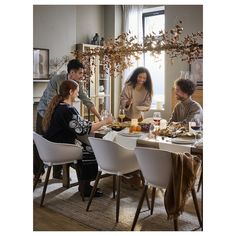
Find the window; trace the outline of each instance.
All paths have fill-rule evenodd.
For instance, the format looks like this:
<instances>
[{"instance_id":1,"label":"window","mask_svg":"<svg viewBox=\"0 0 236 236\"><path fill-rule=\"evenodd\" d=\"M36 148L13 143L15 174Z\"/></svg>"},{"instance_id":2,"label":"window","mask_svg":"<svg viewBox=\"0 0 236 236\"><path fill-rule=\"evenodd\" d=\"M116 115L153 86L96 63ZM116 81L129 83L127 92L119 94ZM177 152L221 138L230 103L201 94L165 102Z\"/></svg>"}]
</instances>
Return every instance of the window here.
<instances>
[{"instance_id":1,"label":"window","mask_svg":"<svg viewBox=\"0 0 236 236\"><path fill-rule=\"evenodd\" d=\"M149 71L151 75L153 84L153 97L151 107L151 109L160 109L165 102L165 53L163 52L162 51L158 59L155 59L149 52L144 54L144 65ZM150 33L154 32L158 35L160 30L165 30L165 22L164 7L158 7L154 8L148 8L143 10L143 36L144 36Z\"/></svg>"}]
</instances>

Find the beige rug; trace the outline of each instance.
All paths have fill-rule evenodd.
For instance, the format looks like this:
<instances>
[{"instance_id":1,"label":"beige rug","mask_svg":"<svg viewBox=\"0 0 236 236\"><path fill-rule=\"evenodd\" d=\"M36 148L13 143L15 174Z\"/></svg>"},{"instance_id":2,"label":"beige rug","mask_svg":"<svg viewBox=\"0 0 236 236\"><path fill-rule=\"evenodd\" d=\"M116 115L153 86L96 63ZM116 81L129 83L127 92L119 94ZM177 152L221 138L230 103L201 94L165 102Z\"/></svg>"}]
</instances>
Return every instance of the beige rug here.
<instances>
[{"instance_id":1,"label":"beige rug","mask_svg":"<svg viewBox=\"0 0 236 236\"><path fill-rule=\"evenodd\" d=\"M112 177L101 179L99 185L104 194L103 197L93 199L89 212L85 211L88 201L88 197L83 203L78 192L78 186L72 187L68 189L62 188L62 183L51 180L49 182L45 199L44 206L89 226L95 228L100 231L111 231L115 230L120 231L130 231L133 220L142 190L132 190L127 184L121 183L121 190L120 213L119 223L115 224L116 200L112 198ZM168 221L167 219L163 201L163 194L159 189L156 194L155 205L153 215L151 216L145 200L135 228L135 230L148 231L173 231L173 221ZM198 221L191 197L187 201L185 208L185 212L179 217L179 231L185 231L200 230ZM39 184L36 189L33 195L35 201L39 203L42 194L43 184ZM71 173L72 183L76 181L76 176L74 170L70 169ZM200 208L201 206L201 190L197 195Z\"/></svg>"}]
</instances>

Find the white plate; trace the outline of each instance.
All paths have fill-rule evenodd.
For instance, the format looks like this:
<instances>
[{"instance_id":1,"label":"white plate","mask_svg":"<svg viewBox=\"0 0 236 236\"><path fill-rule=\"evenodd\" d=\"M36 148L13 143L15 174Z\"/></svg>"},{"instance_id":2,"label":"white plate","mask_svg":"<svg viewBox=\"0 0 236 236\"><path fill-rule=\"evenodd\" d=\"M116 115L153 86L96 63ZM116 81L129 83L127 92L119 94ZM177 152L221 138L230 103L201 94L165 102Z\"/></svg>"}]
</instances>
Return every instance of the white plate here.
<instances>
[{"instance_id":1,"label":"white plate","mask_svg":"<svg viewBox=\"0 0 236 236\"><path fill-rule=\"evenodd\" d=\"M149 107L145 106L136 106L136 109L140 111L145 111L149 110Z\"/></svg>"},{"instance_id":2,"label":"white plate","mask_svg":"<svg viewBox=\"0 0 236 236\"><path fill-rule=\"evenodd\" d=\"M141 133L136 133L122 132L123 131L119 132L120 135L128 137L139 137L143 134L140 132Z\"/></svg>"},{"instance_id":3,"label":"white plate","mask_svg":"<svg viewBox=\"0 0 236 236\"><path fill-rule=\"evenodd\" d=\"M195 139L191 139L181 138L172 138L172 143L181 144L193 144L195 141Z\"/></svg>"}]
</instances>

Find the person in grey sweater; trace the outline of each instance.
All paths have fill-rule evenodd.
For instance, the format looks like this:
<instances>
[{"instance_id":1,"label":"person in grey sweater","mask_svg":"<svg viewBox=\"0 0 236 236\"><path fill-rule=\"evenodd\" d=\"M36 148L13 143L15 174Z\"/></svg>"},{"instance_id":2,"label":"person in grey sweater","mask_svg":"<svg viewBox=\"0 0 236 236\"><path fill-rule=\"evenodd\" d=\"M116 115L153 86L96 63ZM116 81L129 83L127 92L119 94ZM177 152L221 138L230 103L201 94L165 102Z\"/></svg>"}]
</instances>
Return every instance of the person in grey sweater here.
<instances>
[{"instance_id":1,"label":"person in grey sweater","mask_svg":"<svg viewBox=\"0 0 236 236\"><path fill-rule=\"evenodd\" d=\"M169 123L176 122L184 124L182 125L187 125L192 119L196 118L200 119L201 123L203 120L203 111L201 105L195 101L191 99L191 95L195 92L196 86L191 80L187 79L180 78L175 81L175 91L176 97L179 102L176 105L169 121Z\"/></svg>"},{"instance_id":2,"label":"person in grey sweater","mask_svg":"<svg viewBox=\"0 0 236 236\"><path fill-rule=\"evenodd\" d=\"M36 132L40 134L43 134L42 125L42 120L49 103L55 95L59 94L59 88L63 81L68 80L73 80L79 83L79 93L78 97L87 108L101 121L101 117L93 103L84 90L83 84L81 81L83 77L83 73L84 67L82 63L78 60L76 59L72 59L74 60L70 60L67 66L67 71L68 73L63 72L59 75L55 75L48 83L48 85L40 99L39 103L37 107L36 128ZM39 169L40 165L42 161L39 157L36 146L34 144L34 162L33 169L34 175L36 175ZM59 173L55 173L54 176L56 178L61 178L61 175Z\"/></svg>"}]
</instances>

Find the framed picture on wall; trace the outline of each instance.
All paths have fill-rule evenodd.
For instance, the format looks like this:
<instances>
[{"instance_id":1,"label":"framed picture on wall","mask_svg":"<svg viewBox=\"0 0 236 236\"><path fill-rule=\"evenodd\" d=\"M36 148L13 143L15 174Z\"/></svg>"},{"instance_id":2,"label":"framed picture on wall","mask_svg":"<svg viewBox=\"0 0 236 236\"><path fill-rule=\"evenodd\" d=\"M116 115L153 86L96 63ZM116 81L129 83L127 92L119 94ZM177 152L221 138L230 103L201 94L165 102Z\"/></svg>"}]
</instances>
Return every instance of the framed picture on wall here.
<instances>
[{"instance_id":1,"label":"framed picture on wall","mask_svg":"<svg viewBox=\"0 0 236 236\"><path fill-rule=\"evenodd\" d=\"M49 78L49 49L35 48L33 50L33 79L48 80Z\"/></svg>"},{"instance_id":2,"label":"framed picture on wall","mask_svg":"<svg viewBox=\"0 0 236 236\"><path fill-rule=\"evenodd\" d=\"M190 72L192 76L193 81L198 85L196 86L203 86L203 58L199 58L191 62L190 67Z\"/></svg>"}]
</instances>

